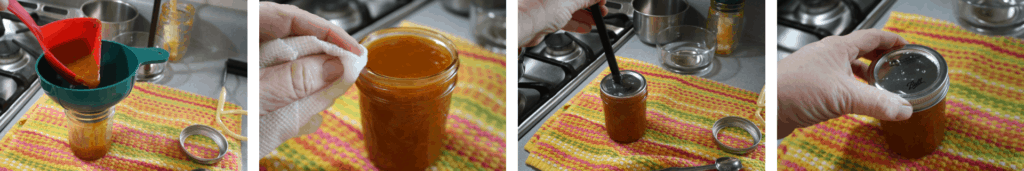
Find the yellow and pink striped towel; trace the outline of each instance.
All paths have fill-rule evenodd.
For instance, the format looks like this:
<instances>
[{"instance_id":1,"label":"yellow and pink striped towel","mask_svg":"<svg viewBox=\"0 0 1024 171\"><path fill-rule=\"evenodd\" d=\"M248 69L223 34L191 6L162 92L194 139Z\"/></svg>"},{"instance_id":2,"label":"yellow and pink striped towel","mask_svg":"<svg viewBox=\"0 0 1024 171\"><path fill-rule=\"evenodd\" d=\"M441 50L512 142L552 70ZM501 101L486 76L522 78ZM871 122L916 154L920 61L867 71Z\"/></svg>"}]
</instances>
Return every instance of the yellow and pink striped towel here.
<instances>
[{"instance_id":1,"label":"yellow and pink striped towel","mask_svg":"<svg viewBox=\"0 0 1024 171\"><path fill-rule=\"evenodd\" d=\"M201 168L212 170L241 170L240 141L227 137L229 150L220 162L209 166L196 163L190 160L182 150L178 138L181 130L189 125L202 124L214 127L221 131L215 120L215 114L217 99L206 97L159 85L147 83L136 83L130 95L116 105L113 120L113 143L108 153L104 157L94 161L82 161L73 154L68 144L68 120L64 114L64 108L57 104L47 96L42 96L22 117L0 141L0 170L190 170ZM201 156L216 156L218 149L214 142L208 140L185 144L192 152L199 152ZM235 132L240 132L242 115L222 115L225 125ZM226 102L225 110L241 109L237 106Z\"/></svg>"},{"instance_id":2,"label":"yellow and pink striped towel","mask_svg":"<svg viewBox=\"0 0 1024 171\"><path fill-rule=\"evenodd\" d=\"M599 79L595 79L543 124L525 146L529 154L526 164L541 170L658 170L670 167L688 167L712 164L716 158L728 156L739 158L745 170L763 170L765 154L763 140L759 142L755 150L745 155L735 155L721 151L713 141L711 127L717 119L727 116L739 116L757 123L755 113L758 94L699 77L680 75L666 71L655 65L623 57L617 57L620 70L633 70L645 76L648 85L647 112L648 129L639 141L628 144L620 144L610 139L605 129L603 105L600 98ZM731 147L746 147L753 144L748 133L736 128L723 130L718 138ZM602 78L611 72L606 69L596 78Z\"/></svg>"}]
</instances>

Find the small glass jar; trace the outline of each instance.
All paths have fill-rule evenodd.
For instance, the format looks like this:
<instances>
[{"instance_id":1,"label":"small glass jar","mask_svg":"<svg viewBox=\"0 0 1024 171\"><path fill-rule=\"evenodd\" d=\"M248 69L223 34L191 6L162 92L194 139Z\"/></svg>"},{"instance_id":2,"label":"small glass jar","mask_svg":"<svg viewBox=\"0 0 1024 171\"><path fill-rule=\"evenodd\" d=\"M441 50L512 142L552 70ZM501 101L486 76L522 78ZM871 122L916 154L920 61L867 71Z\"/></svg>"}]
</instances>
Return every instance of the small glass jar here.
<instances>
[{"instance_id":1,"label":"small glass jar","mask_svg":"<svg viewBox=\"0 0 1024 171\"><path fill-rule=\"evenodd\" d=\"M112 122L111 118L114 114L114 109L113 107L98 113L82 113L67 109L65 109L65 115L68 119L68 134L69 136L68 143L75 156L82 160L89 161L98 159L104 157L110 149L112 141Z\"/></svg>"},{"instance_id":2,"label":"small glass jar","mask_svg":"<svg viewBox=\"0 0 1024 171\"><path fill-rule=\"evenodd\" d=\"M614 83L613 76L609 74L603 78L600 84L601 96L605 117L605 126L610 138L619 143L631 143L641 139L647 129L646 110L647 87L645 78L637 72L625 70L621 71L622 83L618 84Z\"/></svg>"},{"instance_id":3,"label":"small glass jar","mask_svg":"<svg viewBox=\"0 0 1024 171\"><path fill-rule=\"evenodd\" d=\"M470 20L473 24L472 26L473 34L477 43L492 52L503 54L505 53L506 14L504 1L486 1L476 0L471 2L470 15Z\"/></svg>"},{"instance_id":4,"label":"small glass jar","mask_svg":"<svg viewBox=\"0 0 1024 171\"><path fill-rule=\"evenodd\" d=\"M881 121L883 134L889 150L907 158L921 158L935 151L944 139L947 121L946 114L945 96L949 87L949 82L947 66L943 58L939 53L928 47L917 45L907 45L902 48L887 53L871 65L869 81L877 88L895 93L909 102L912 106L914 112L910 118L902 121Z\"/></svg>"},{"instance_id":5,"label":"small glass jar","mask_svg":"<svg viewBox=\"0 0 1024 171\"><path fill-rule=\"evenodd\" d=\"M707 28L713 30L717 33L717 43L716 54L727 55L733 52L742 32L744 20L743 8L744 0L714 0L709 8L707 24L708 24Z\"/></svg>"},{"instance_id":6,"label":"small glass jar","mask_svg":"<svg viewBox=\"0 0 1024 171\"><path fill-rule=\"evenodd\" d=\"M390 28L371 33L360 42L368 51L367 65L355 83L360 91L360 107L364 137L369 158L378 169L385 170L423 170L431 165L439 157L445 135L445 126L450 105L452 93L457 82L457 75L459 60L454 44L437 32L418 28Z\"/></svg>"}]
</instances>

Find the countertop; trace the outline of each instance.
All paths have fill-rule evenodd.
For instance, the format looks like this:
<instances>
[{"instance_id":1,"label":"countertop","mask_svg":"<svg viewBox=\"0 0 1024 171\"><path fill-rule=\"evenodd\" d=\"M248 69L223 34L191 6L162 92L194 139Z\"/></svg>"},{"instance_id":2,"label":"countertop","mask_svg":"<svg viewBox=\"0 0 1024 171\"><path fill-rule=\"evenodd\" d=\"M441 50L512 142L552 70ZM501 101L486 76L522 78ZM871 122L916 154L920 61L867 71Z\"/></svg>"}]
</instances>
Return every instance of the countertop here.
<instances>
[{"instance_id":1,"label":"countertop","mask_svg":"<svg viewBox=\"0 0 1024 171\"><path fill-rule=\"evenodd\" d=\"M943 0L910 1L904 0L896 0L891 8L874 24L872 28L877 29L882 29L888 20L892 11L897 11L907 13L917 14L926 16L959 24L957 20L956 13L954 10L955 2L957 1ZM1024 34L1016 38L1024 39Z\"/></svg>"},{"instance_id":2,"label":"countertop","mask_svg":"<svg viewBox=\"0 0 1024 171\"><path fill-rule=\"evenodd\" d=\"M764 18L764 1L748 1L744 8L746 18L743 36L739 49L729 56L716 56L715 64L721 67L718 71L712 71L705 77L731 86L758 93L765 84L765 65L764 32L765 25ZM657 65L661 64L655 47L642 43L638 38L633 37L614 54L618 56L631 58ZM519 170L537 170L525 164L525 161L529 155L523 148L533 135L557 110L553 110L540 123L535 126L522 138L518 140L518 162ZM687 2L693 6L688 11L696 11L700 14L688 12L684 20L686 24L703 26L705 24L692 22L695 16L701 20L706 17L709 4L703 1L697 2L692 0ZM583 89L586 84L594 80L601 72L596 72L587 76L587 80L573 91L572 96L561 101L559 105L564 105ZM604 64L598 71L605 71L608 64Z\"/></svg>"},{"instance_id":3,"label":"countertop","mask_svg":"<svg viewBox=\"0 0 1024 171\"><path fill-rule=\"evenodd\" d=\"M192 4L197 8L189 47L181 60L169 64L170 69L164 79L156 83L185 91L216 99L219 95L220 87L225 86L228 92L228 101L246 109L247 87L247 77L228 74L222 85L222 78L224 78L225 61L230 58L246 62L247 50L246 43L247 39L246 20L247 15L245 2L240 0L228 1L213 1L181 0ZM151 19L153 1L135 0L125 0L137 8L141 17L136 22L134 31L148 31L148 24ZM44 2L67 8L76 9L87 1L39 0L22 0L30 2ZM35 92L25 92L34 94L28 104L22 107L12 121L18 121L40 97L45 93L39 90ZM0 137L6 134L14 124L7 124L0 133ZM246 135L246 120L242 119L242 135ZM247 154L245 150L243 150L240 158L245 159ZM247 145L244 141L240 148L246 150ZM243 162L241 169L245 170L247 165Z\"/></svg>"},{"instance_id":4,"label":"countertop","mask_svg":"<svg viewBox=\"0 0 1024 171\"><path fill-rule=\"evenodd\" d=\"M414 23L430 27L449 34L460 37L475 43L479 42L473 37L472 29L471 31L472 25L468 16L463 16L457 15L446 10L444 8L438 0L428 2L422 7L414 11L403 20L414 22ZM397 27L399 22L396 22L393 26Z\"/></svg>"}]
</instances>

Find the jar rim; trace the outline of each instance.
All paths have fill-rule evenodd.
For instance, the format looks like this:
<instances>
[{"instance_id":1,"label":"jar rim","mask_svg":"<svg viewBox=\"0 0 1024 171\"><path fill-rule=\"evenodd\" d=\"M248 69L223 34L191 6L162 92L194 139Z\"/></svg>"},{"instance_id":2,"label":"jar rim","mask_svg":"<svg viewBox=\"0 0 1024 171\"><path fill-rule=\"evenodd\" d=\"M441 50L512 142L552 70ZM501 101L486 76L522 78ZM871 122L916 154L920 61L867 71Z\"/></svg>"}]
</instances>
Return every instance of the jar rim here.
<instances>
[{"instance_id":1,"label":"jar rim","mask_svg":"<svg viewBox=\"0 0 1024 171\"><path fill-rule=\"evenodd\" d=\"M456 47L453 42L440 33L439 32L427 29L414 27L396 27L394 28L388 28L375 31L363 38L360 42L362 46L367 47L376 40L381 38L402 35L410 35L419 36L434 41L444 47L451 55L452 60L446 68L440 72L427 76L411 78L405 78L393 77L376 73L367 68L362 71L371 75L371 76L383 78L388 80L405 81L414 81L434 78L446 75L450 71L457 70L459 59L458 53Z\"/></svg>"}]
</instances>

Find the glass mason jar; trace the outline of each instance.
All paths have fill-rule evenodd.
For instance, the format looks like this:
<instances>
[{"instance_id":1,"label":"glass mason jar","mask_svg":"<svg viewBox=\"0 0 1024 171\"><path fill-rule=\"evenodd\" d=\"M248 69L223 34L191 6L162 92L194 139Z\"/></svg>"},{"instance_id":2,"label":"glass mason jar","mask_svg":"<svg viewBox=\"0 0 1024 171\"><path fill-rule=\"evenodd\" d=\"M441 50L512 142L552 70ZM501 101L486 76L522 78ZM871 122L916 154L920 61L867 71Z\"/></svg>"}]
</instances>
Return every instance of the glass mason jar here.
<instances>
[{"instance_id":1,"label":"glass mason jar","mask_svg":"<svg viewBox=\"0 0 1024 171\"><path fill-rule=\"evenodd\" d=\"M621 79L622 84L615 84L611 74L604 77L600 84L601 96L605 117L605 126L610 138L619 143L631 143L641 139L647 129L646 110L647 87L645 78L637 72L625 70L621 72Z\"/></svg>"},{"instance_id":2,"label":"glass mason jar","mask_svg":"<svg viewBox=\"0 0 1024 171\"><path fill-rule=\"evenodd\" d=\"M743 9L744 0L714 0L709 8L707 28L713 30L717 33L717 43L716 54L727 55L733 52L742 32L744 19Z\"/></svg>"},{"instance_id":3,"label":"glass mason jar","mask_svg":"<svg viewBox=\"0 0 1024 171\"><path fill-rule=\"evenodd\" d=\"M75 156L82 160L89 161L98 159L104 157L111 147L112 139L112 122L111 118L114 114L114 109L113 107L98 113L80 113L69 109L65 109L65 115L68 119L68 134L69 136L68 143Z\"/></svg>"},{"instance_id":4,"label":"glass mason jar","mask_svg":"<svg viewBox=\"0 0 1024 171\"><path fill-rule=\"evenodd\" d=\"M932 49L921 45L907 45L902 48L888 52L871 65L869 82L880 89L892 92L905 99L912 105L913 113L911 117L902 121L881 121L883 134L889 150L906 158L918 158L923 157L935 151L944 139L947 121L945 99L949 86L948 72L946 63L941 55Z\"/></svg>"},{"instance_id":5,"label":"glass mason jar","mask_svg":"<svg viewBox=\"0 0 1024 171\"><path fill-rule=\"evenodd\" d=\"M377 168L384 170L422 170L430 166L439 157L445 135L445 128L451 100L451 95L457 82L457 73L459 65L459 58L454 44L437 32L418 28L390 28L370 33L360 43L368 49L367 65L355 83L360 92L360 107L364 137L369 158Z\"/></svg>"}]
</instances>

